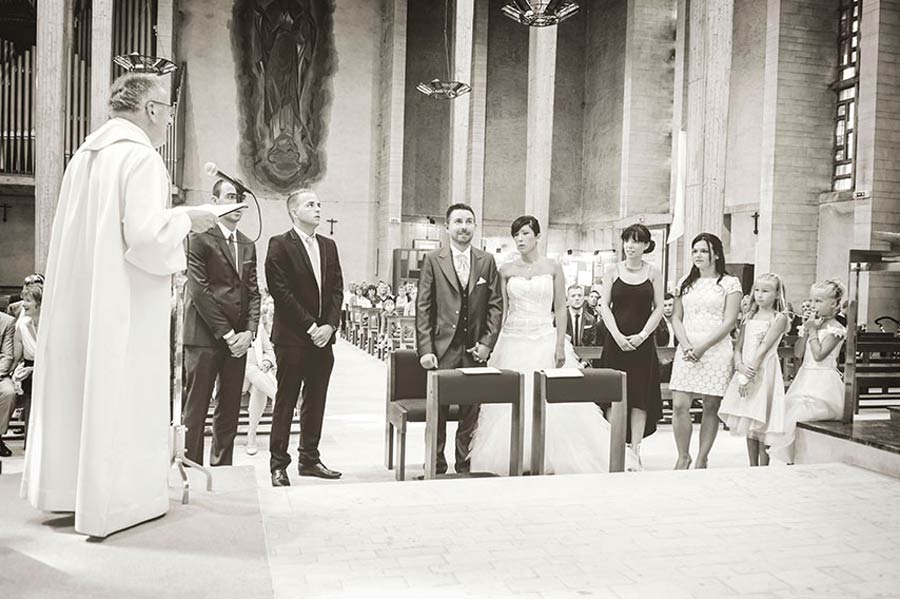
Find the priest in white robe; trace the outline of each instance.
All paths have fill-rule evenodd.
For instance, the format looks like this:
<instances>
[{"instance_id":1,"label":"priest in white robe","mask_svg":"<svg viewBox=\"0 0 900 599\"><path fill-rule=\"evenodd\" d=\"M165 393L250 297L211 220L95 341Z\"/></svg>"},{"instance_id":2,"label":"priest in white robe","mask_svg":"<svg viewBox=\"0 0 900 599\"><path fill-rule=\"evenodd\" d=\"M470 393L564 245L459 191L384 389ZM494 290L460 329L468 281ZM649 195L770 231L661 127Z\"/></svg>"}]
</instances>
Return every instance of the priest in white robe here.
<instances>
[{"instance_id":1,"label":"priest in white robe","mask_svg":"<svg viewBox=\"0 0 900 599\"><path fill-rule=\"evenodd\" d=\"M109 94L110 120L91 134L72 157L64 175L49 248L42 317L35 360L30 426L21 493L39 510L75 512L75 531L99 538L166 513L169 504L167 478L169 463L169 379L170 275L186 267L182 242L190 230L205 230L216 223L215 217L203 212L166 209L170 186L166 168L156 148L164 144L174 109L159 76L131 73L116 79Z\"/></svg>"}]
</instances>

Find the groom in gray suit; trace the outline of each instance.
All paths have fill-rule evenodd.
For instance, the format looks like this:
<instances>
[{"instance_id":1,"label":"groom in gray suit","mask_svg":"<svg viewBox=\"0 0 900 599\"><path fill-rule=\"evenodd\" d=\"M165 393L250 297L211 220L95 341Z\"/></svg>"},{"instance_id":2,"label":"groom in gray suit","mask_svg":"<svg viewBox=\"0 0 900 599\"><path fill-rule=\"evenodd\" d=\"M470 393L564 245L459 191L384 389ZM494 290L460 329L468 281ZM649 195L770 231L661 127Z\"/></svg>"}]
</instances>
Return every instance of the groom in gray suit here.
<instances>
[{"instance_id":1,"label":"groom in gray suit","mask_svg":"<svg viewBox=\"0 0 900 599\"><path fill-rule=\"evenodd\" d=\"M484 365L495 345L501 328L503 307L500 276L492 255L470 246L476 227L474 211L469 205L458 203L447 208L445 226L450 239L450 246L428 253L423 261L418 286L416 306L417 351L424 369L447 369ZM456 473L469 472L469 444L478 419L478 406L460 406L456 443ZM449 406L442 406L439 414L437 448L437 474L445 474L448 467L444 452Z\"/></svg>"}]
</instances>

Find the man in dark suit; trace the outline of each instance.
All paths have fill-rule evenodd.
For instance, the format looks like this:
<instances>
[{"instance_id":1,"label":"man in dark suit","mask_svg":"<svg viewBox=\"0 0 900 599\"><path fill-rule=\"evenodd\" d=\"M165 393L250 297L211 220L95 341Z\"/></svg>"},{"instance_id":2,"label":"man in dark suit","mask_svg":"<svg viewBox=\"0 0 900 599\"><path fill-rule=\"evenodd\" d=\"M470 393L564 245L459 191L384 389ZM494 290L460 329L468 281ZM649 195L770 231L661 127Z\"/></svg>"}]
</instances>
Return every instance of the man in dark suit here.
<instances>
[{"instance_id":1,"label":"man in dark suit","mask_svg":"<svg viewBox=\"0 0 900 599\"><path fill-rule=\"evenodd\" d=\"M236 229L242 213L238 210L220 217L218 224L204 232L190 234L187 241L187 278L185 290L184 345L187 397L183 412L183 421L187 429L185 441L186 458L203 465L205 422L215 382L218 377L219 385L213 423L213 435L209 462L211 466L231 465L238 420L247 352L257 332L260 309L255 247L251 240ZM219 179L213 187L212 203L234 203L241 199L232 183Z\"/></svg>"},{"instance_id":2,"label":"man in dark suit","mask_svg":"<svg viewBox=\"0 0 900 599\"><path fill-rule=\"evenodd\" d=\"M288 196L287 209L294 227L284 233L271 238L265 265L267 283L274 302L274 315L272 335L277 365L277 389L270 441L272 486L290 486L286 470L291 460L288 449L292 416L302 387L300 412L299 475L337 480L342 474L326 467L321 461L318 446L320 441L328 386L334 363L333 346L339 325L343 292L342 273L335 241L315 233L320 221L321 205L316 193L310 190L300 190Z\"/></svg>"},{"instance_id":3,"label":"man in dark suit","mask_svg":"<svg viewBox=\"0 0 900 599\"><path fill-rule=\"evenodd\" d=\"M674 296L670 293L666 292L664 295L663 314L654 336L656 345L658 347L674 348L678 345L678 341L675 335L671 320L674 310ZM672 370L672 359L667 358L665 359L660 358L660 378L661 382L669 382Z\"/></svg>"},{"instance_id":4,"label":"man in dark suit","mask_svg":"<svg viewBox=\"0 0 900 599\"><path fill-rule=\"evenodd\" d=\"M588 311L585 301L583 286L575 284L568 287L567 292L567 334L571 340L573 346L597 346L598 342L602 342L602 337L598 337L599 332L596 318Z\"/></svg>"},{"instance_id":5,"label":"man in dark suit","mask_svg":"<svg viewBox=\"0 0 900 599\"><path fill-rule=\"evenodd\" d=\"M494 347L502 324L502 302L501 279L492 255L470 246L476 227L474 211L467 204L453 204L447 209L445 226L450 239L450 245L427 254L422 264L416 301L416 321L417 351L424 369L450 369L484 364ZM456 473L467 473L469 469L468 457L470 440L478 418L478 406L460 406L456 442ZM444 452L449 406L442 406L439 414L437 448L437 474L446 473L448 467Z\"/></svg>"}]
</instances>

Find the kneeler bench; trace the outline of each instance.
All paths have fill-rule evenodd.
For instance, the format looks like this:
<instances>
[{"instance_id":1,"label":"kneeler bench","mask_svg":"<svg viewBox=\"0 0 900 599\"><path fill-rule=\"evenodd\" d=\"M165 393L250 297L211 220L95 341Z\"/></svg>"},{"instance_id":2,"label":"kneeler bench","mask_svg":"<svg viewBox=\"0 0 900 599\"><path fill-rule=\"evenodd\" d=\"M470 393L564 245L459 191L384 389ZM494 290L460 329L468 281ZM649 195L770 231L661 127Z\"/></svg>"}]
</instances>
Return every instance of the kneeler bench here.
<instances>
[{"instance_id":1,"label":"kneeler bench","mask_svg":"<svg viewBox=\"0 0 900 599\"><path fill-rule=\"evenodd\" d=\"M610 425L609 472L624 472L627 419L627 373L611 369L586 369L582 371L583 377L571 378L552 378L542 371L534 371L533 404L533 422L531 460L531 475L539 475L544 473L544 458L547 404L580 403L596 403L611 404L608 412Z\"/></svg>"},{"instance_id":2,"label":"kneeler bench","mask_svg":"<svg viewBox=\"0 0 900 599\"><path fill-rule=\"evenodd\" d=\"M388 469L395 469L395 479L399 481L405 480L407 422L426 422L427 371L421 367L416 350L399 349L389 354L386 401L385 442L385 464ZM451 406L448 421L458 421L458 407ZM394 437L395 431L397 442L396 454L398 462L394 465Z\"/></svg>"},{"instance_id":3,"label":"kneeler bench","mask_svg":"<svg viewBox=\"0 0 900 599\"><path fill-rule=\"evenodd\" d=\"M511 476L522 475L522 463L524 428L524 418L523 375L513 370L502 370L497 374L466 374L457 370L439 370L427 372L426 423L425 444L426 448L425 479L436 479L438 420L440 406L448 405L511 404L510 464L509 471Z\"/></svg>"}]
</instances>

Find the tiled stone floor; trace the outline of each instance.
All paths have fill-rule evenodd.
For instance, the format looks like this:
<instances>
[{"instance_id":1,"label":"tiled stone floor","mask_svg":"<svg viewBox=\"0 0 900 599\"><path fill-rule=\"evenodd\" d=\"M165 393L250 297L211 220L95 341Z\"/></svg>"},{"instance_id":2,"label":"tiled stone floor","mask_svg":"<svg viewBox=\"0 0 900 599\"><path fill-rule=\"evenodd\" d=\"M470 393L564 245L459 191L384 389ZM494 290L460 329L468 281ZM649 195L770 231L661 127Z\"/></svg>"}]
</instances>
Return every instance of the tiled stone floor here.
<instances>
[{"instance_id":1,"label":"tiled stone floor","mask_svg":"<svg viewBox=\"0 0 900 599\"><path fill-rule=\"evenodd\" d=\"M298 477L291 468L292 489L272 489L269 483L267 437L261 437L261 451L252 458L236 447L235 464L255 467L276 597L616 597L900 597L900 481L846 466L747 468L744 441L721 431L706 471L671 472L676 450L670 426L662 426L643 445L645 472L610 475L396 482L383 465L385 364L342 342L336 346L336 366L330 390L321 449L324 463L345 473L338 483ZM409 477L418 473L424 449L423 426L413 427L408 440ZM17 456L4 461L4 474L21 470L21 443L11 444Z\"/></svg>"},{"instance_id":2,"label":"tiled stone floor","mask_svg":"<svg viewBox=\"0 0 900 599\"><path fill-rule=\"evenodd\" d=\"M765 469L717 469L705 471L455 480L259 490L276 597L363 597L379 591L399 596L529 597L817 597L900 597L900 481L841 464Z\"/></svg>"}]
</instances>

